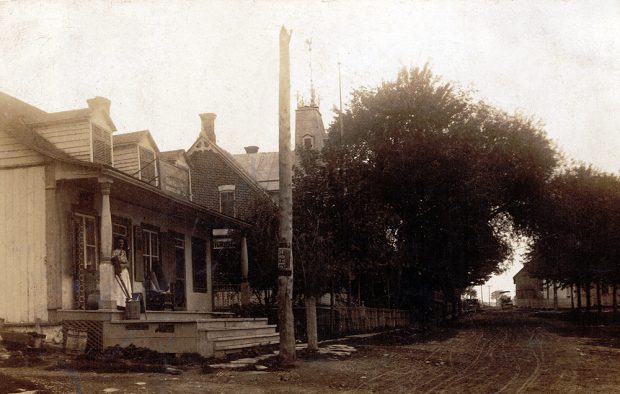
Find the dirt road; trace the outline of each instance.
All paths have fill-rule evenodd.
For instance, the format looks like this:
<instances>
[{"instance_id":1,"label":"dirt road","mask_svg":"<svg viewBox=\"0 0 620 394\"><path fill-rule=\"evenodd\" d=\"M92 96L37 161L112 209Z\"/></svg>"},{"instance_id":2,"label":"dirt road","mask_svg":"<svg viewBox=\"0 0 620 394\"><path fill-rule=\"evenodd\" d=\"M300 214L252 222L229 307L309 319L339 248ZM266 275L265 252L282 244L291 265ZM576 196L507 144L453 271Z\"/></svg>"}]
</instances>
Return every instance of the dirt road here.
<instances>
[{"instance_id":1,"label":"dirt road","mask_svg":"<svg viewBox=\"0 0 620 394\"><path fill-rule=\"evenodd\" d=\"M118 392L149 393L194 393L333 392L361 393L372 392L399 393L557 393L596 392L607 393L620 392L620 350L618 346L619 326L607 327L592 326L578 329L570 323L525 312L495 311L468 316L457 325L429 338L418 334L397 335L391 334L379 338L350 342L359 350L351 358L344 360L324 360L299 361L295 369L286 371L258 372L239 372L221 371L205 374L196 368L185 371L181 376L154 374L106 374L51 371L40 368L1 368L0 372L16 378L27 379L54 392L102 392L107 388L117 388Z\"/></svg>"}]
</instances>

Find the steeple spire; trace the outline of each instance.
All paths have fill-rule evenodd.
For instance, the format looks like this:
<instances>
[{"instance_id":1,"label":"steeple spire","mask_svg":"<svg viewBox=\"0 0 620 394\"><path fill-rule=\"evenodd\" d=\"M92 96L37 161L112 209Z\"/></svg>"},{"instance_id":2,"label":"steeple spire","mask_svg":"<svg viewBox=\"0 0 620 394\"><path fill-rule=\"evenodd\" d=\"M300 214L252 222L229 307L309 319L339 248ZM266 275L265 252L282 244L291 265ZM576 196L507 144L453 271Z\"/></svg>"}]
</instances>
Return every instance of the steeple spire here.
<instances>
[{"instance_id":1,"label":"steeple spire","mask_svg":"<svg viewBox=\"0 0 620 394\"><path fill-rule=\"evenodd\" d=\"M312 40L308 38L305 42L305 43L308 49L309 55L309 60L310 82L310 106L318 107L318 102L313 82L313 78L312 57Z\"/></svg>"}]
</instances>

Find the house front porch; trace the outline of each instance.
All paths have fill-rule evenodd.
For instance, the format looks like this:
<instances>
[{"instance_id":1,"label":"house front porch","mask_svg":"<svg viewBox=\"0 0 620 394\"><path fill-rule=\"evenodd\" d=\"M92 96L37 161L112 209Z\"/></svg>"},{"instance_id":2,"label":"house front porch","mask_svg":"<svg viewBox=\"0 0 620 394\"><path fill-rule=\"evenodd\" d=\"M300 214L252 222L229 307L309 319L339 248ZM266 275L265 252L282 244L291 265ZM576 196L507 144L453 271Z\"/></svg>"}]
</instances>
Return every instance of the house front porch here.
<instances>
[{"instance_id":1,"label":"house front porch","mask_svg":"<svg viewBox=\"0 0 620 394\"><path fill-rule=\"evenodd\" d=\"M65 345L70 337L78 335L86 336L86 348L97 350L115 346L125 347L132 345L163 353L197 353L204 357L218 357L252 347L279 343L279 335L276 331L276 326L267 324L267 318L235 318L230 313L212 312L153 311L141 314L140 319L124 320L124 312L99 310L94 311L74 310L61 310L57 312L62 322L63 338Z\"/></svg>"}]
</instances>

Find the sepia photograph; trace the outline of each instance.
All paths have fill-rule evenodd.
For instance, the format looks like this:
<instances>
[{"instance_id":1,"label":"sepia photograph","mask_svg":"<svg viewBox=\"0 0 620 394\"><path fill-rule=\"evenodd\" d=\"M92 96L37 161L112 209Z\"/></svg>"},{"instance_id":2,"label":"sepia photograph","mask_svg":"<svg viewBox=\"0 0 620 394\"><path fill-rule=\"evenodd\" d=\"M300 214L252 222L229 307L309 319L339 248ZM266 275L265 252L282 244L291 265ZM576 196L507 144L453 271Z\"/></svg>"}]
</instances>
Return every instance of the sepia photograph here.
<instances>
[{"instance_id":1,"label":"sepia photograph","mask_svg":"<svg viewBox=\"0 0 620 394\"><path fill-rule=\"evenodd\" d=\"M620 393L620 93L620 1L553 0L0 0L0 393Z\"/></svg>"}]
</instances>

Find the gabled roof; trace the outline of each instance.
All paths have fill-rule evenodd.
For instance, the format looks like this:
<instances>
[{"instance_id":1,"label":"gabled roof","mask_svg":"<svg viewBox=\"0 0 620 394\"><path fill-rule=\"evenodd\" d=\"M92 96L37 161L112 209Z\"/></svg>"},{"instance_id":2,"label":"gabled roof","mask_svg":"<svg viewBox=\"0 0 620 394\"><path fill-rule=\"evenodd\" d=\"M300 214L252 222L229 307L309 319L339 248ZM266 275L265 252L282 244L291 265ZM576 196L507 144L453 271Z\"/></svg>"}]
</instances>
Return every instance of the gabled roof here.
<instances>
[{"instance_id":1,"label":"gabled roof","mask_svg":"<svg viewBox=\"0 0 620 394\"><path fill-rule=\"evenodd\" d=\"M179 149L175 150L165 151L160 152L160 157L167 160L175 160L179 158L181 156L185 158L187 161L187 155L184 149Z\"/></svg>"},{"instance_id":2,"label":"gabled roof","mask_svg":"<svg viewBox=\"0 0 620 394\"><path fill-rule=\"evenodd\" d=\"M58 122L82 118L89 118L91 114L92 110L89 108L82 108L78 109L58 112L50 113L45 113L30 119L28 119L29 123L35 124L51 122Z\"/></svg>"},{"instance_id":3,"label":"gabled roof","mask_svg":"<svg viewBox=\"0 0 620 394\"><path fill-rule=\"evenodd\" d=\"M48 114L46 112L4 93L0 92L0 128L5 131L23 145L37 152L46 156L59 159L72 160L71 156L66 153L45 138L41 136L30 126L25 121Z\"/></svg>"},{"instance_id":4,"label":"gabled roof","mask_svg":"<svg viewBox=\"0 0 620 394\"><path fill-rule=\"evenodd\" d=\"M89 107L71 110L49 113L22 101L5 93L0 92L0 111L9 112L18 117L23 118L24 122L30 124L37 124L60 122L75 120L82 118L90 118L93 113L98 110ZM112 120L106 111L101 111L104 119L111 131L117 130Z\"/></svg>"},{"instance_id":5,"label":"gabled roof","mask_svg":"<svg viewBox=\"0 0 620 394\"><path fill-rule=\"evenodd\" d=\"M524 266L513 276L513 280L519 276L529 276L529 274L526 268L526 266Z\"/></svg>"},{"instance_id":6,"label":"gabled roof","mask_svg":"<svg viewBox=\"0 0 620 394\"><path fill-rule=\"evenodd\" d=\"M157 153L160 153L159 149L152 136L149 130L140 130L142 131L128 132L130 133L117 134L113 136L113 145L118 146L132 144L138 144L143 138L147 138L152 146L154 147Z\"/></svg>"},{"instance_id":7,"label":"gabled roof","mask_svg":"<svg viewBox=\"0 0 620 394\"><path fill-rule=\"evenodd\" d=\"M211 150L217 154L243 179L253 188L260 193L262 193L268 197L266 192L257 182L239 163L231 154L201 134L190 148L187 153L190 157L201 142Z\"/></svg>"},{"instance_id":8,"label":"gabled roof","mask_svg":"<svg viewBox=\"0 0 620 394\"><path fill-rule=\"evenodd\" d=\"M28 119L44 115L47 113L40 109L18 99L5 93L0 92L0 115L9 116L10 113L12 116L21 117Z\"/></svg>"},{"instance_id":9,"label":"gabled roof","mask_svg":"<svg viewBox=\"0 0 620 394\"><path fill-rule=\"evenodd\" d=\"M254 153L237 154L233 155L234 158L245 171L252 176L255 174L255 179L262 187L268 191L274 191L279 189L279 152L260 152ZM255 170L252 168L254 159Z\"/></svg>"}]
</instances>

